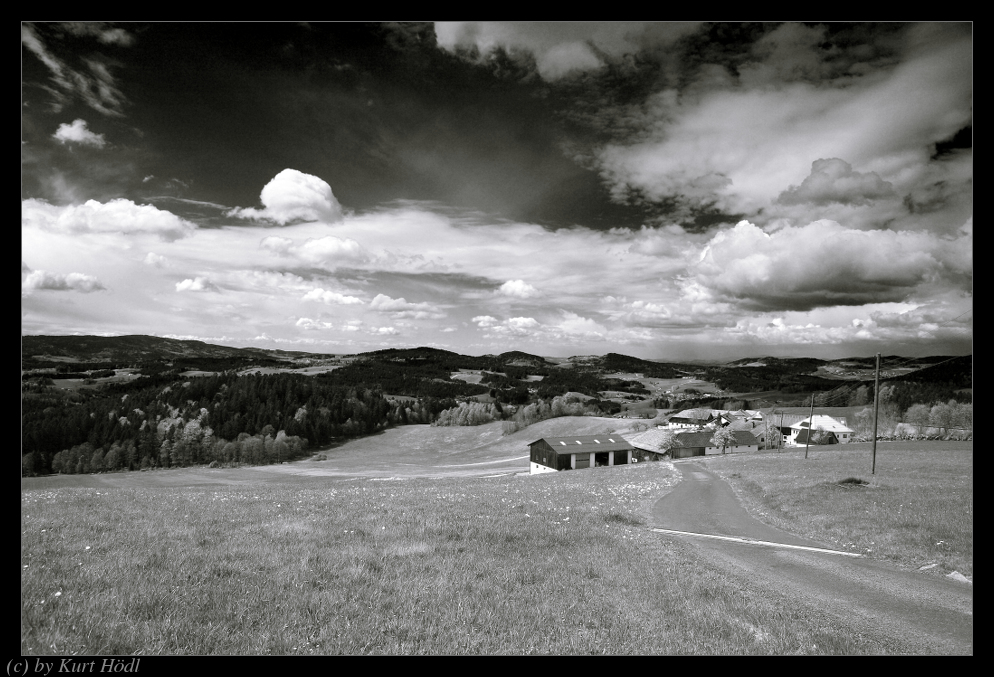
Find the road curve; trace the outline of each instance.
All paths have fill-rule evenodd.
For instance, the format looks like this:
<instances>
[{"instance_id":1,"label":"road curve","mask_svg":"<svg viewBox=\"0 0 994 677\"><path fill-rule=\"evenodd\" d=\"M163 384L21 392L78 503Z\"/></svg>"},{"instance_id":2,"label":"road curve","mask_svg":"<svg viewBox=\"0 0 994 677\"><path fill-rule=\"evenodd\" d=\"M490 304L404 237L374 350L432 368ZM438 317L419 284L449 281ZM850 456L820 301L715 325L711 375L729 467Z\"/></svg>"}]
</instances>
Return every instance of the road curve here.
<instances>
[{"instance_id":1,"label":"road curve","mask_svg":"<svg viewBox=\"0 0 994 677\"><path fill-rule=\"evenodd\" d=\"M662 533L659 537L680 539L703 551L709 560L737 576L746 577L753 583L785 595L810 608L813 613L826 614L864 636L876 638L888 652L923 654L973 654L973 585L898 569L874 560L817 552ZM653 506L654 527L670 530L735 537L793 545L832 549L830 545L795 536L760 522L747 513L726 482L692 462L676 462L683 480Z\"/></svg>"}]
</instances>

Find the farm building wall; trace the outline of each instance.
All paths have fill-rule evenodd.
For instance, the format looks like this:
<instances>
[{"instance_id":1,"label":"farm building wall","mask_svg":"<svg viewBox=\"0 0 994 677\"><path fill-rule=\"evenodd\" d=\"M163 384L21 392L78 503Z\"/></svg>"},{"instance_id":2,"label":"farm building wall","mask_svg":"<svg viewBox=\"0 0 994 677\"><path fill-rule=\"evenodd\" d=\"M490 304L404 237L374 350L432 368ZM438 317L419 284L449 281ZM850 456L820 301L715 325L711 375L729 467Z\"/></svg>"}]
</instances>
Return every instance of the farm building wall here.
<instances>
[{"instance_id":1,"label":"farm building wall","mask_svg":"<svg viewBox=\"0 0 994 677\"><path fill-rule=\"evenodd\" d=\"M738 453L754 451L758 451L759 445L731 445L724 448L724 453ZM721 447L705 447L705 455L719 454L719 455L723 453Z\"/></svg>"},{"instance_id":2,"label":"farm building wall","mask_svg":"<svg viewBox=\"0 0 994 677\"><path fill-rule=\"evenodd\" d=\"M530 473L533 474L547 472L556 472L559 460L554 450L544 440L540 440L530 445Z\"/></svg>"},{"instance_id":3,"label":"farm building wall","mask_svg":"<svg viewBox=\"0 0 994 677\"><path fill-rule=\"evenodd\" d=\"M530 474L596 467L607 467L617 465L625 465L632 462L632 450L614 449L607 451L588 451L568 453L558 453L557 448L550 445L546 440L542 439L529 444L530 454Z\"/></svg>"}]
</instances>

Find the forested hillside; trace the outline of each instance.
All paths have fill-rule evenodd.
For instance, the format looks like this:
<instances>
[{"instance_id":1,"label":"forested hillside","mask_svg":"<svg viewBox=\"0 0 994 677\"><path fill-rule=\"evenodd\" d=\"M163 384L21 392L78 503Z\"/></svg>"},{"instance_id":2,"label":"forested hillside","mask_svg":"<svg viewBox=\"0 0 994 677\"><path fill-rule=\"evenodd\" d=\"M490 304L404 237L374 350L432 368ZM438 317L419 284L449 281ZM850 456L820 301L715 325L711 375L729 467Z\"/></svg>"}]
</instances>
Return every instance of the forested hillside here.
<instances>
[{"instance_id":1,"label":"forested hillside","mask_svg":"<svg viewBox=\"0 0 994 677\"><path fill-rule=\"evenodd\" d=\"M640 373L649 378L677 378L690 373L731 393L778 391L777 406L806 405L812 392L817 406L863 406L873 403L872 382L830 380L813 375L824 360L761 358L722 365L698 366L653 362L614 353L556 362L518 351L475 357L433 348L394 349L342 356L227 347L146 336L102 337L22 337L22 468L26 474L57 472L72 473L212 463L267 463L293 459L329 442L371 434L390 425L437 422L445 426L511 418L510 427L571 411L612 415L622 409L618 401L637 400L659 409L770 407L770 401L706 396L669 400L652 396L642 383L607 376L622 373ZM881 381L881 410L896 421L916 404L936 408L936 417L943 420L942 408L972 402L972 356L953 358L920 358L900 363L922 367L909 374ZM269 367L286 370L318 364L332 369L316 375L289 373L237 376L248 368ZM451 377L462 369L480 373L479 385ZM583 403L566 398L568 392L594 397ZM601 401L604 391L623 391L623 397ZM215 375L183 377L188 370ZM789 402L788 393L797 393L798 402ZM484 394L481 403L468 401ZM764 366L737 366L759 362Z\"/></svg>"},{"instance_id":2,"label":"forested hillside","mask_svg":"<svg viewBox=\"0 0 994 677\"><path fill-rule=\"evenodd\" d=\"M22 399L22 452L25 456L25 467L35 472L86 472L90 469L105 469L179 466L216 461L262 463L291 458L304 452L310 446L327 444L333 440L369 434L393 424L430 422L439 412L456 404L455 400L426 397L408 404L388 401L380 390L347 387L299 375L238 376L230 373L179 381L164 377L147 377L125 384L112 384L90 394L41 387L29 388ZM97 454L107 454L116 449L112 464L105 461L99 468L93 460ZM73 463L55 462L58 453L75 450Z\"/></svg>"}]
</instances>

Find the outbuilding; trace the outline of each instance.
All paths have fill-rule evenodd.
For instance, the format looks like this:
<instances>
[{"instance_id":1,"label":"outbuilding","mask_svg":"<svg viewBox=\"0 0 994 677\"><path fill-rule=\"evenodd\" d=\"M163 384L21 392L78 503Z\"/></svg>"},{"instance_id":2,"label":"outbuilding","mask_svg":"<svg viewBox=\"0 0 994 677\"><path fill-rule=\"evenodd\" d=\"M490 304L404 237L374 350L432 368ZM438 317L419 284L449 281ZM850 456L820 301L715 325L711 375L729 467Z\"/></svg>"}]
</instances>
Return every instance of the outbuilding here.
<instances>
[{"instance_id":1,"label":"outbuilding","mask_svg":"<svg viewBox=\"0 0 994 677\"><path fill-rule=\"evenodd\" d=\"M595 467L631 464L633 447L618 434L609 433L601 435L586 435L542 438L529 444L530 452L530 474Z\"/></svg>"}]
</instances>

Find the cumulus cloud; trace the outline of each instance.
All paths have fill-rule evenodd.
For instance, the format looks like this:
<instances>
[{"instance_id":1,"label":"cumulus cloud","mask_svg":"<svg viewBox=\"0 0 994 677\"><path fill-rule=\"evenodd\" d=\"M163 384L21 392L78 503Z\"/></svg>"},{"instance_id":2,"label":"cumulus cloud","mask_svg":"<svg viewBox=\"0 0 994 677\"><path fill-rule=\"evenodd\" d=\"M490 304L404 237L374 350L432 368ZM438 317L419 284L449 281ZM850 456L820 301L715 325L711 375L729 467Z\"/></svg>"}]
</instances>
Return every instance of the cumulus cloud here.
<instances>
[{"instance_id":1,"label":"cumulus cloud","mask_svg":"<svg viewBox=\"0 0 994 677\"><path fill-rule=\"evenodd\" d=\"M848 229L834 222L819 221L800 228L788 227L771 234L743 220L732 229L720 231L709 242L681 282L684 298L701 301L735 301L752 308L766 310L786 309L799 310L838 305L860 305L868 303L903 300L922 285L941 285L968 289L972 287L972 238L964 234L955 239L941 238L925 232L859 231Z\"/></svg>"},{"instance_id":2,"label":"cumulus cloud","mask_svg":"<svg viewBox=\"0 0 994 677\"><path fill-rule=\"evenodd\" d=\"M623 202L635 200L671 204L687 213L711 207L727 213L754 214L811 173L811 163L818 158L841 158L901 190L898 184L909 171L927 164L935 143L951 136L972 121L972 39L956 34L941 44L913 54L899 64L875 69L873 75L855 79L850 73L812 83L808 76L762 84L739 81L709 82L682 90L673 87L654 93L641 106L626 113L636 131L629 140L609 143L596 152L598 165L616 200ZM769 56L778 68L790 62L773 49ZM818 189L812 193L822 199L839 194ZM819 62L831 62L829 54L820 52ZM867 189L865 174L858 185ZM870 185L872 195L882 186ZM791 50L801 49L795 41Z\"/></svg>"},{"instance_id":3,"label":"cumulus cloud","mask_svg":"<svg viewBox=\"0 0 994 677\"><path fill-rule=\"evenodd\" d=\"M357 297L344 295L340 293L331 291L327 291L321 288L315 288L308 292L303 296L303 300L319 301L326 304L333 305L344 305L363 304L363 301Z\"/></svg>"},{"instance_id":4,"label":"cumulus cloud","mask_svg":"<svg viewBox=\"0 0 994 677\"><path fill-rule=\"evenodd\" d=\"M542 324L532 317L516 317L501 321L491 316L476 316L472 321L476 323L479 328L487 330L487 336L515 336L522 337L537 334L542 330Z\"/></svg>"},{"instance_id":5,"label":"cumulus cloud","mask_svg":"<svg viewBox=\"0 0 994 677\"><path fill-rule=\"evenodd\" d=\"M165 266L167 261L165 257L152 252L148 252L143 260L143 264L157 268L161 268Z\"/></svg>"},{"instance_id":6,"label":"cumulus cloud","mask_svg":"<svg viewBox=\"0 0 994 677\"><path fill-rule=\"evenodd\" d=\"M368 259L369 255L358 242L352 239L343 239L332 236L308 239L292 252L300 258L313 263L333 263L337 261L350 262L360 262Z\"/></svg>"},{"instance_id":7,"label":"cumulus cloud","mask_svg":"<svg viewBox=\"0 0 994 677\"><path fill-rule=\"evenodd\" d=\"M282 255L288 254L294 245L294 241L292 239L276 236L269 236L260 241L260 248L267 249L275 253Z\"/></svg>"},{"instance_id":8,"label":"cumulus cloud","mask_svg":"<svg viewBox=\"0 0 994 677\"><path fill-rule=\"evenodd\" d=\"M310 318L302 317L296 321L295 326L296 326L305 330L313 330L330 329L333 327L332 323L314 320Z\"/></svg>"},{"instance_id":9,"label":"cumulus cloud","mask_svg":"<svg viewBox=\"0 0 994 677\"><path fill-rule=\"evenodd\" d=\"M520 279L518 280L510 280L504 283L496 292L500 295L519 298L531 298L539 295L539 291L529 284Z\"/></svg>"},{"instance_id":10,"label":"cumulus cloud","mask_svg":"<svg viewBox=\"0 0 994 677\"><path fill-rule=\"evenodd\" d=\"M270 221L283 225L293 221L317 221L325 223L336 223L343 219L342 209L329 184L318 177L288 168L278 173L262 190L260 199L265 208L236 208L227 212L226 215L245 219Z\"/></svg>"},{"instance_id":11,"label":"cumulus cloud","mask_svg":"<svg viewBox=\"0 0 994 677\"><path fill-rule=\"evenodd\" d=\"M864 205L876 200L896 197L893 185L883 180L875 172L863 173L855 172L850 164L838 158L816 160L812 165L811 174L798 186L791 186L781 194L776 201L782 204L809 204L822 205L833 203Z\"/></svg>"},{"instance_id":12,"label":"cumulus cloud","mask_svg":"<svg viewBox=\"0 0 994 677\"><path fill-rule=\"evenodd\" d=\"M604 338L608 332L607 328L594 320L583 317L575 313L568 311L562 311L563 319L555 326L562 331L574 335L584 335L590 337Z\"/></svg>"},{"instance_id":13,"label":"cumulus cloud","mask_svg":"<svg viewBox=\"0 0 994 677\"><path fill-rule=\"evenodd\" d=\"M199 276L192 279L186 279L176 284L176 292L195 291L193 292L219 291L219 288L205 277Z\"/></svg>"},{"instance_id":14,"label":"cumulus cloud","mask_svg":"<svg viewBox=\"0 0 994 677\"><path fill-rule=\"evenodd\" d=\"M22 292L28 292L32 290L77 291L87 293L107 289L96 277L80 273L70 273L65 275L42 270L35 270L28 273L26 277L22 282Z\"/></svg>"},{"instance_id":15,"label":"cumulus cloud","mask_svg":"<svg viewBox=\"0 0 994 677\"><path fill-rule=\"evenodd\" d=\"M506 325L513 330L528 330L537 328L541 325L538 321L530 317L517 317L508 319Z\"/></svg>"},{"instance_id":16,"label":"cumulus cloud","mask_svg":"<svg viewBox=\"0 0 994 677\"><path fill-rule=\"evenodd\" d=\"M476 316L472 320L483 333L486 338L503 340L542 341L548 344L563 345L576 345L609 341L620 344L630 343L639 334L619 326L612 331L597 321L574 312L560 309L558 318L544 323L532 317L521 316L500 320L491 316Z\"/></svg>"},{"instance_id":17,"label":"cumulus cloud","mask_svg":"<svg viewBox=\"0 0 994 677\"><path fill-rule=\"evenodd\" d=\"M291 256L307 264L332 266L367 262L372 257L356 240L349 238L344 239L333 236L326 236L319 238L308 238L298 246L293 239L276 236L270 236L263 239L260 243L260 247L282 256Z\"/></svg>"},{"instance_id":18,"label":"cumulus cloud","mask_svg":"<svg viewBox=\"0 0 994 677\"><path fill-rule=\"evenodd\" d=\"M54 138L64 144L69 142L101 148L106 144L105 138L103 134L98 134L91 131L87 128L87 123L82 119L76 119L70 124L62 123L53 135Z\"/></svg>"},{"instance_id":19,"label":"cumulus cloud","mask_svg":"<svg viewBox=\"0 0 994 677\"><path fill-rule=\"evenodd\" d=\"M128 199L114 199L106 203L90 200L81 205L59 206L52 205L42 200L29 199L22 202L22 225L47 231L72 234L79 233L117 233L128 234L147 233L157 235L164 241L172 241L191 235L196 228L195 224L173 214L150 205L138 205Z\"/></svg>"},{"instance_id":20,"label":"cumulus cloud","mask_svg":"<svg viewBox=\"0 0 994 677\"><path fill-rule=\"evenodd\" d=\"M438 308L426 302L418 303L412 303L403 298L395 299L383 294L378 294L369 304L370 309L385 313L391 313L395 318L418 319L438 319L445 317L445 313Z\"/></svg>"}]
</instances>

